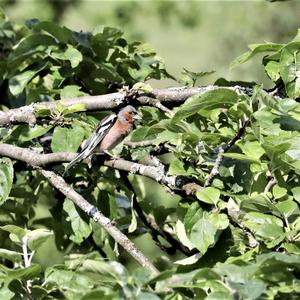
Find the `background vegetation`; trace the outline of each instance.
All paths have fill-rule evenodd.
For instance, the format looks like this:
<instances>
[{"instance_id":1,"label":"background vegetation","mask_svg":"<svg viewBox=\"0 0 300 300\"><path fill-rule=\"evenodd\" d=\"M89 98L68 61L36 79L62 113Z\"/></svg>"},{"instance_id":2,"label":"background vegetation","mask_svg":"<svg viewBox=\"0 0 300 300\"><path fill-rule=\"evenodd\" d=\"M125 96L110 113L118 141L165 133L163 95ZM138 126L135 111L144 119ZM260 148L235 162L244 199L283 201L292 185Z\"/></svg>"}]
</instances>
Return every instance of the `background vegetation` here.
<instances>
[{"instance_id":1,"label":"background vegetation","mask_svg":"<svg viewBox=\"0 0 300 300\"><path fill-rule=\"evenodd\" d=\"M37 1L17 0L11 1L2 1L6 12L13 20L22 23L27 19L36 18L43 20L55 20L75 30L91 31L98 24L121 27L126 37L141 40L149 44L164 58L168 71L176 77L180 77L184 67L194 72L215 70L216 73L207 78L203 78L200 83L209 84L221 77L231 80L259 81L269 87L271 83L264 74L258 58L253 62L235 69L230 69L229 65L238 55L246 50L248 44L269 41L280 43L286 42L292 38L299 27L298 13L300 6L299 1L295 0L288 1L270 2L263 0L251 1L105 1L73 0L63 1L43 0ZM156 86L163 87L177 85L174 81L167 80L152 83Z\"/></svg>"},{"instance_id":2,"label":"background vegetation","mask_svg":"<svg viewBox=\"0 0 300 300\"><path fill-rule=\"evenodd\" d=\"M3 3L12 20L32 19L24 24L11 22L5 14L1 14L1 111L37 102L108 93L145 81L155 86L212 84L218 78L224 76L229 80L248 80L235 89L235 84L220 79L214 89L192 97L178 107L171 104L167 113L153 106L139 106L143 121L128 139L134 142L154 140L149 146L133 148L122 145L115 151L123 157L140 163L148 154L157 154L166 168L166 175L180 179L179 186L166 187L140 175L121 173L111 168L95 166L90 170L83 164L74 168L66 179L69 184L112 220L133 241L162 273L155 278L131 259L106 232L75 207L71 201L55 190L37 170L16 159L2 158L0 166L1 232L0 299L18 299L24 297L35 299L296 299L299 295L299 219L299 137L300 108L299 61L300 39L297 33L297 2L213 3L125 2L103 3L79 1L62 2L42 1L32 3L17 1ZM52 111L40 106L34 112L38 118L36 124L7 124L0 129L1 143L33 150L37 153L75 152L94 127L108 112L88 112L83 105L67 107L59 104ZM157 237L137 212L139 208L166 234L166 232L182 246L176 246L164 236ZM147 40L166 58L167 66L151 47L132 40ZM250 42L260 43L266 40L274 42L253 45L249 51L235 59ZM195 72L217 70L208 77L187 71L182 75L182 67ZM47 167L60 175L64 168L62 162ZM36 17L68 24L72 30L51 22L37 21ZM125 32L107 26L93 26L100 23L120 25ZM235 73L227 73L229 63L234 61ZM141 84L139 92L152 91L151 87ZM185 184L193 182L193 188L187 190ZM261 83L275 89L263 90ZM167 146L158 155L157 148ZM215 166L218 172L211 176Z\"/></svg>"}]
</instances>

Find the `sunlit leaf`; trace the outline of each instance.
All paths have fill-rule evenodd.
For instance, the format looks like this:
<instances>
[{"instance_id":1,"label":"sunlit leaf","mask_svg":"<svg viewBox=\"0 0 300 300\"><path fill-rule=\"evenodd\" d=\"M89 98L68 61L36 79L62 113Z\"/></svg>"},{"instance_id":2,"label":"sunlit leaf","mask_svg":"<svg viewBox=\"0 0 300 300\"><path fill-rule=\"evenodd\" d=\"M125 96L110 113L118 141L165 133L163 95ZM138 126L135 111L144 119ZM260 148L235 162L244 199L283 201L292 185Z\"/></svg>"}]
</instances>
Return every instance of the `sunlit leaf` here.
<instances>
[{"instance_id":1,"label":"sunlit leaf","mask_svg":"<svg viewBox=\"0 0 300 300\"><path fill-rule=\"evenodd\" d=\"M1 203L2 205L9 195L12 187L14 172L12 163L10 159L6 158L2 158L1 160L0 158L0 205Z\"/></svg>"}]
</instances>

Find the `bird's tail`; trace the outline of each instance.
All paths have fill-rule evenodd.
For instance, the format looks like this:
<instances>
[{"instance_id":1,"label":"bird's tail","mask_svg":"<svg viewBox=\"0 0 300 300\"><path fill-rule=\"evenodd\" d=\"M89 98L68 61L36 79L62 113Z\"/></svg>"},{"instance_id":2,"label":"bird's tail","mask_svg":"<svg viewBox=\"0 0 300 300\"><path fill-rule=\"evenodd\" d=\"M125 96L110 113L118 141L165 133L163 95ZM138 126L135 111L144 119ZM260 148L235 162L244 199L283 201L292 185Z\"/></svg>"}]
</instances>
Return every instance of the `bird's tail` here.
<instances>
[{"instance_id":1,"label":"bird's tail","mask_svg":"<svg viewBox=\"0 0 300 300\"><path fill-rule=\"evenodd\" d=\"M84 152L81 152L67 165L63 174L63 176L77 163L83 160L88 156L86 152L87 151L82 151Z\"/></svg>"}]
</instances>

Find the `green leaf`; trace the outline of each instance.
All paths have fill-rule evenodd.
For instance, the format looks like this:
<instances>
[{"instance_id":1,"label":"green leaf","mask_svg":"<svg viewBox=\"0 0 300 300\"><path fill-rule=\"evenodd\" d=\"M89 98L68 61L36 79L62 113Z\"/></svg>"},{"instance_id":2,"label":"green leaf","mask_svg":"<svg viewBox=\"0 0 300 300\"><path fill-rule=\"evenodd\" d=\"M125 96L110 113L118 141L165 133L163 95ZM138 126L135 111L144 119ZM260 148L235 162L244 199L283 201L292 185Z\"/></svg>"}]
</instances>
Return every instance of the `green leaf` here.
<instances>
[{"instance_id":1,"label":"green leaf","mask_svg":"<svg viewBox=\"0 0 300 300\"><path fill-rule=\"evenodd\" d=\"M56 127L54 130L52 138L51 147L51 148L53 152L76 152L78 149L80 145L83 140L85 133L85 131L81 126L73 125L72 128L68 128Z\"/></svg>"},{"instance_id":2,"label":"green leaf","mask_svg":"<svg viewBox=\"0 0 300 300\"><path fill-rule=\"evenodd\" d=\"M76 85L68 85L61 89L60 95L62 96L59 98L64 99L69 99L73 98L87 95L87 94L79 90L82 88ZM68 107L68 109L71 109L71 107L81 107L85 108L85 105L82 103L78 103L80 104L75 104L71 106ZM75 110L74 112L86 110L84 109L82 110Z\"/></svg>"},{"instance_id":3,"label":"green leaf","mask_svg":"<svg viewBox=\"0 0 300 300\"><path fill-rule=\"evenodd\" d=\"M153 87L152 89L151 85L147 84L143 82L138 82L134 84L132 88L134 90L138 90L143 91L149 93L153 91Z\"/></svg>"},{"instance_id":4,"label":"green leaf","mask_svg":"<svg viewBox=\"0 0 300 300\"><path fill-rule=\"evenodd\" d=\"M72 113L86 111L86 107L85 104L81 103L77 103L79 104L75 104L67 107L63 112L64 115L67 115Z\"/></svg>"},{"instance_id":5,"label":"green leaf","mask_svg":"<svg viewBox=\"0 0 300 300\"><path fill-rule=\"evenodd\" d=\"M217 228L216 227L206 216L207 215L203 215L202 217L192 228L190 236L190 240L193 246L197 248L201 253L202 255L206 253L209 246L213 245L215 243L216 239Z\"/></svg>"},{"instance_id":6,"label":"green leaf","mask_svg":"<svg viewBox=\"0 0 300 300\"><path fill-rule=\"evenodd\" d=\"M19 133L19 135L18 140L21 142L25 142L30 141L34 139L43 135L49 131L53 128L53 126L49 126L43 127L45 126L36 125L33 127L32 127L28 125L23 125L21 130Z\"/></svg>"},{"instance_id":7,"label":"green leaf","mask_svg":"<svg viewBox=\"0 0 300 300\"><path fill-rule=\"evenodd\" d=\"M42 63L37 67L30 70L25 71L21 73L17 74L9 79L9 89L12 94L12 95L16 96L22 93L25 88L26 88L28 84L36 75L47 67L47 62L43 63Z\"/></svg>"},{"instance_id":8,"label":"green leaf","mask_svg":"<svg viewBox=\"0 0 300 300\"><path fill-rule=\"evenodd\" d=\"M37 104L35 108L35 115L38 117L43 117L47 116L51 114L51 110L44 105L40 104Z\"/></svg>"},{"instance_id":9,"label":"green leaf","mask_svg":"<svg viewBox=\"0 0 300 300\"><path fill-rule=\"evenodd\" d=\"M219 230L223 230L227 228L229 225L229 220L226 214L220 213L212 213L208 215L208 218L213 225Z\"/></svg>"},{"instance_id":10,"label":"green leaf","mask_svg":"<svg viewBox=\"0 0 300 300\"><path fill-rule=\"evenodd\" d=\"M131 204L131 220L130 224L128 228L128 232L130 233L134 232L137 228L137 219L135 213L135 211L133 207L133 203L134 199L132 195Z\"/></svg>"},{"instance_id":11,"label":"green leaf","mask_svg":"<svg viewBox=\"0 0 300 300\"><path fill-rule=\"evenodd\" d=\"M179 220L177 220L175 227L176 234L180 242L191 250L193 248L193 244L192 246L191 242L187 236L185 228L183 223Z\"/></svg>"},{"instance_id":12,"label":"green leaf","mask_svg":"<svg viewBox=\"0 0 300 300\"><path fill-rule=\"evenodd\" d=\"M14 293L9 289L8 284L8 283L6 284L2 284L2 286L0 288L0 299L7 300L13 299L15 295L15 293Z\"/></svg>"},{"instance_id":13,"label":"green leaf","mask_svg":"<svg viewBox=\"0 0 300 300\"><path fill-rule=\"evenodd\" d=\"M255 235L256 236L262 237L268 248L272 248L279 244L285 237L284 233L283 228L279 226L276 224L263 224L259 226Z\"/></svg>"},{"instance_id":14,"label":"green leaf","mask_svg":"<svg viewBox=\"0 0 300 300\"><path fill-rule=\"evenodd\" d=\"M215 206L218 202L220 197L220 191L217 189L213 187L209 187L202 189L203 190L197 192L196 195L199 200L205 202L209 204L214 204Z\"/></svg>"},{"instance_id":15,"label":"green leaf","mask_svg":"<svg viewBox=\"0 0 300 300\"><path fill-rule=\"evenodd\" d=\"M288 48L284 48L281 52L280 63L280 73L281 77L285 84L286 84L292 81L296 78L296 67L294 61L294 54L291 52L290 52Z\"/></svg>"},{"instance_id":16,"label":"green leaf","mask_svg":"<svg viewBox=\"0 0 300 300\"><path fill-rule=\"evenodd\" d=\"M22 253L1 248L0 249L0 257L11 261L15 263L19 263L22 262Z\"/></svg>"},{"instance_id":17,"label":"green leaf","mask_svg":"<svg viewBox=\"0 0 300 300\"><path fill-rule=\"evenodd\" d=\"M253 142L247 142L244 144L239 143L238 145L246 156L251 157L257 160L259 160L264 153L265 153L265 151L261 146L259 142L255 141Z\"/></svg>"},{"instance_id":18,"label":"green leaf","mask_svg":"<svg viewBox=\"0 0 300 300\"><path fill-rule=\"evenodd\" d=\"M251 162L260 163L260 160L256 159L255 157L249 156L243 154L237 153L224 153L223 156L238 160L247 161Z\"/></svg>"},{"instance_id":19,"label":"green leaf","mask_svg":"<svg viewBox=\"0 0 300 300\"><path fill-rule=\"evenodd\" d=\"M275 185L272 190L273 195L275 199L278 199L283 197L287 195L287 190L284 188L277 185Z\"/></svg>"},{"instance_id":20,"label":"green leaf","mask_svg":"<svg viewBox=\"0 0 300 300\"><path fill-rule=\"evenodd\" d=\"M295 200L299 203L300 203L300 187L295 187L291 189L292 192Z\"/></svg>"},{"instance_id":21,"label":"green leaf","mask_svg":"<svg viewBox=\"0 0 300 300\"><path fill-rule=\"evenodd\" d=\"M230 295L229 291L228 293L221 291L217 291L219 292L213 292L209 293L207 297L206 296L205 300L231 300L235 299Z\"/></svg>"},{"instance_id":22,"label":"green leaf","mask_svg":"<svg viewBox=\"0 0 300 300\"><path fill-rule=\"evenodd\" d=\"M268 75L273 82L275 82L280 79L280 66L279 62L274 61L269 61L265 67L265 69Z\"/></svg>"},{"instance_id":23,"label":"green leaf","mask_svg":"<svg viewBox=\"0 0 300 300\"><path fill-rule=\"evenodd\" d=\"M197 262L202 256L202 254L198 253L195 254L189 257L179 260L178 260L174 262L175 264L184 265L191 265Z\"/></svg>"},{"instance_id":24,"label":"green leaf","mask_svg":"<svg viewBox=\"0 0 300 300\"><path fill-rule=\"evenodd\" d=\"M26 86L32 79L37 73L38 72L33 70L29 70L17 75L16 75L9 80L9 87L10 91L13 95L17 95L22 93L22 92Z\"/></svg>"},{"instance_id":25,"label":"green leaf","mask_svg":"<svg viewBox=\"0 0 300 300\"><path fill-rule=\"evenodd\" d=\"M6 158L2 158L1 160L0 158L0 205L1 205L5 202L9 195L12 187L14 172L12 163L10 159Z\"/></svg>"},{"instance_id":26,"label":"green leaf","mask_svg":"<svg viewBox=\"0 0 300 300\"><path fill-rule=\"evenodd\" d=\"M18 245L22 244L22 240L23 238L26 234L26 230L25 230L22 228L15 225L5 225L0 227L1 229L10 233L10 239L15 243L20 244Z\"/></svg>"},{"instance_id":27,"label":"green leaf","mask_svg":"<svg viewBox=\"0 0 300 300\"><path fill-rule=\"evenodd\" d=\"M69 44L67 48L64 52L58 51L60 52L56 51L58 50L51 52L51 56L56 59L63 60L69 60L72 68L76 68L80 63L83 59L83 57L80 51L77 50L77 49L70 45Z\"/></svg>"},{"instance_id":28,"label":"green leaf","mask_svg":"<svg viewBox=\"0 0 300 300\"><path fill-rule=\"evenodd\" d=\"M83 273L91 273L105 275L107 281L122 280L123 280L128 276L127 271L124 266L116 261L104 261L97 259L91 259L87 257L84 257L84 255L79 255L79 257L78 261L80 264L80 266L76 265L76 261L73 261L75 260L71 258L70 263L72 264L70 265L75 264L77 270L78 270Z\"/></svg>"},{"instance_id":29,"label":"green leaf","mask_svg":"<svg viewBox=\"0 0 300 300\"><path fill-rule=\"evenodd\" d=\"M82 60L83 58L82 54L75 48L69 45L67 49L64 54L65 54L65 57L70 61L72 68L73 68L77 67Z\"/></svg>"},{"instance_id":30,"label":"green leaf","mask_svg":"<svg viewBox=\"0 0 300 300\"><path fill-rule=\"evenodd\" d=\"M70 299L74 299L74 294L78 294L78 293L83 295L93 288L94 284L92 279L85 275L74 271L65 270L53 267L46 270L45 274L45 278L44 285L49 284L54 284L62 292L70 292L71 298L67 297Z\"/></svg>"},{"instance_id":31,"label":"green leaf","mask_svg":"<svg viewBox=\"0 0 300 300\"><path fill-rule=\"evenodd\" d=\"M275 216L270 215L257 212L248 212L244 217L243 224L248 227L248 228L256 231L262 224L275 224L282 228L283 227L283 223L280 219Z\"/></svg>"},{"instance_id":32,"label":"green leaf","mask_svg":"<svg viewBox=\"0 0 300 300\"><path fill-rule=\"evenodd\" d=\"M53 236L53 232L47 229L41 228L39 229L33 230L28 232L27 234L28 240L28 247L33 251L37 250L50 236Z\"/></svg>"},{"instance_id":33,"label":"green leaf","mask_svg":"<svg viewBox=\"0 0 300 300\"><path fill-rule=\"evenodd\" d=\"M196 174L195 170L190 166L179 160L179 159L176 158L171 161L168 172L168 175L179 175L186 176Z\"/></svg>"},{"instance_id":34,"label":"green leaf","mask_svg":"<svg viewBox=\"0 0 300 300\"><path fill-rule=\"evenodd\" d=\"M184 221L185 229L187 233L190 233L192 228L199 219L202 218L203 214L203 211L197 202L193 202L192 204L188 206L188 208L184 217Z\"/></svg>"},{"instance_id":35,"label":"green leaf","mask_svg":"<svg viewBox=\"0 0 300 300\"><path fill-rule=\"evenodd\" d=\"M12 279L20 280L24 280L24 281L36 278L41 272L41 268L40 265L36 264L32 264L31 266L25 268L19 269L11 269L6 267L2 265L0 265L0 280L14 280Z\"/></svg>"},{"instance_id":36,"label":"green leaf","mask_svg":"<svg viewBox=\"0 0 300 300\"><path fill-rule=\"evenodd\" d=\"M299 215L299 209L297 203L292 200L285 200L287 201L282 201L278 203L275 205L278 209L282 215L283 216L286 218L288 218L297 211Z\"/></svg>"},{"instance_id":37,"label":"green leaf","mask_svg":"<svg viewBox=\"0 0 300 300\"><path fill-rule=\"evenodd\" d=\"M15 66L19 67L19 64L24 62L24 59L30 56L32 56L39 51L44 50L45 52L46 47L52 45L56 45L57 43L55 39L49 35L45 34L33 34L26 36L18 45L14 51L10 56L8 60L9 66L9 67L13 67Z\"/></svg>"},{"instance_id":38,"label":"green leaf","mask_svg":"<svg viewBox=\"0 0 300 300\"><path fill-rule=\"evenodd\" d=\"M268 44L255 44L249 45L250 51L247 52L241 55L233 61L233 62L230 67L233 68L240 64L244 63L256 55L260 53L269 52L276 52L280 50L283 46L282 44L266 43Z\"/></svg>"},{"instance_id":39,"label":"green leaf","mask_svg":"<svg viewBox=\"0 0 300 300\"><path fill-rule=\"evenodd\" d=\"M218 88L218 89L206 92L200 96L196 95L191 97L182 105L180 107L176 112L173 118L172 117L172 122L175 123L179 121L197 113L201 110L211 110L217 108L228 108L238 102L239 98L238 94L232 90L225 88Z\"/></svg>"},{"instance_id":40,"label":"green leaf","mask_svg":"<svg viewBox=\"0 0 300 300\"><path fill-rule=\"evenodd\" d=\"M34 26L35 29L38 29L43 30L49 33L59 41L65 44L70 43L72 43L74 40L73 35L71 30L65 27L62 27L52 22L44 21L40 22L38 22L37 25Z\"/></svg>"},{"instance_id":41,"label":"green leaf","mask_svg":"<svg viewBox=\"0 0 300 300\"><path fill-rule=\"evenodd\" d=\"M73 202L66 198L63 207L64 211L66 212L68 216L67 221L70 221L73 232L73 234L70 238L72 241L78 244L81 244L85 238L86 238L91 234L92 230L91 226L85 221L83 220L77 211L75 206Z\"/></svg>"}]
</instances>

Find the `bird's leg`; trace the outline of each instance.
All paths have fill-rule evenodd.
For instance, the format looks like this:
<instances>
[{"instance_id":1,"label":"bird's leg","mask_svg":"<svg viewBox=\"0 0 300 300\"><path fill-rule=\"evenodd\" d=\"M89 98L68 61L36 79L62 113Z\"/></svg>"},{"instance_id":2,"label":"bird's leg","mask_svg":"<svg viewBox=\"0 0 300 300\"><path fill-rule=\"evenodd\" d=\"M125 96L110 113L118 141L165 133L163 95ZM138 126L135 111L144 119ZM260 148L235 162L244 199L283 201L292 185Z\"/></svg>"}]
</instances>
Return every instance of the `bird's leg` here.
<instances>
[{"instance_id":1,"label":"bird's leg","mask_svg":"<svg viewBox=\"0 0 300 300\"><path fill-rule=\"evenodd\" d=\"M111 159L116 160L120 158L119 156L116 156L112 154L107 150L104 150L103 153L109 156Z\"/></svg>"}]
</instances>

